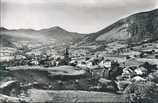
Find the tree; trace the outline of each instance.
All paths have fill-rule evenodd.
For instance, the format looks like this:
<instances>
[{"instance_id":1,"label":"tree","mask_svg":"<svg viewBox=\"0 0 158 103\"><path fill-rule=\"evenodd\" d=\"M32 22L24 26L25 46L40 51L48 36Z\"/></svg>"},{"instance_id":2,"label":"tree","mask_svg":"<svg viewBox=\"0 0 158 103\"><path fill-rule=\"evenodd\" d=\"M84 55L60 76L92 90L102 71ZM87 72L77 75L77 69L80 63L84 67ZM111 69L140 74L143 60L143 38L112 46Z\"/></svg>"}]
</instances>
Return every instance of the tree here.
<instances>
[{"instance_id":1,"label":"tree","mask_svg":"<svg viewBox=\"0 0 158 103\"><path fill-rule=\"evenodd\" d=\"M143 63L145 64L139 65L142 66L147 69L148 73L152 72L153 69L154 71L157 67L157 66L155 63L154 65L150 64L147 62Z\"/></svg>"},{"instance_id":2,"label":"tree","mask_svg":"<svg viewBox=\"0 0 158 103\"><path fill-rule=\"evenodd\" d=\"M140 81L138 82L138 81L131 84L128 86L127 87L124 92L124 97L125 101L130 102L154 102L158 101L158 88L154 82L148 81Z\"/></svg>"},{"instance_id":3,"label":"tree","mask_svg":"<svg viewBox=\"0 0 158 103\"><path fill-rule=\"evenodd\" d=\"M119 68L120 64L117 62L112 61L111 64L111 68L108 73L109 73L109 79L116 79L117 76L121 74L122 74L123 71L121 70L123 70L120 66Z\"/></svg>"},{"instance_id":4,"label":"tree","mask_svg":"<svg viewBox=\"0 0 158 103\"><path fill-rule=\"evenodd\" d=\"M86 56L85 61L87 61L91 58L87 57Z\"/></svg>"}]
</instances>

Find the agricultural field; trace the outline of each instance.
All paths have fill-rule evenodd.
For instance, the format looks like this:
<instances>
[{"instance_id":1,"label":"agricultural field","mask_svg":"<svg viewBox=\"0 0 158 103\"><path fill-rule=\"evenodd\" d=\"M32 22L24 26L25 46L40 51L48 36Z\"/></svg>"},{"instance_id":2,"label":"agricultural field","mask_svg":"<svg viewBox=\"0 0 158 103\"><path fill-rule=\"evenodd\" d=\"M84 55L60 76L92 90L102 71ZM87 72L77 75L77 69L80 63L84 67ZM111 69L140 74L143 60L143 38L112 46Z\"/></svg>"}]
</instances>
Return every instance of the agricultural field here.
<instances>
[{"instance_id":1,"label":"agricultural field","mask_svg":"<svg viewBox=\"0 0 158 103\"><path fill-rule=\"evenodd\" d=\"M65 90L60 90L56 91L52 90L44 90L30 89L29 92L29 98L33 100L35 102L47 102L45 101L50 102L124 102L123 97L123 95L116 94L110 93L89 91L81 91Z\"/></svg>"}]
</instances>

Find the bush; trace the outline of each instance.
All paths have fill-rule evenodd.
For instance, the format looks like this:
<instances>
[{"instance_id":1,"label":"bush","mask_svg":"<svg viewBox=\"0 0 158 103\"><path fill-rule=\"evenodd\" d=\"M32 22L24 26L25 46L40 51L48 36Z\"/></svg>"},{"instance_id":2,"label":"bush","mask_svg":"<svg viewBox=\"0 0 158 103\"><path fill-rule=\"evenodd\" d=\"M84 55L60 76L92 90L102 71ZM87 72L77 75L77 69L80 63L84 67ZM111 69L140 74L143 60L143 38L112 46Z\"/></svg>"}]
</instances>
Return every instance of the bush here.
<instances>
[{"instance_id":1,"label":"bush","mask_svg":"<svg viewBox=\"0 0 158 103\"><path fill-rule=\"evenodd\" d=\"M86 56L85 61L87 61L91 58L87 57Z\"/></svg>"},{"instance_id":2,"label":"bush","mask_svg":"<svg viewBox=\"0 0 158 103\"><path fill-rule=\"evenodd\" d=\"M142 66L147 69L148 73L151 73L152 71L157 69L157 65L155 63L154 65L150 64L147 62L143 63L145 64L139 65Z\"/></svg>"},{"instance_id":3,"label":"bush","mask_svg":"<svg viewBox=\"0 0 158 103\"><path fill-rule=\"evenodd\" d=\"M119 90L124 90L129 84L129 82L125 81L121 81L117 84L120 84L118 86Z\"/></svg>"},{"instance_id":4,"label":"bush","mask_svg":"<svg viewBox=\"0 0 158 103\"><path fill-rule=\"evenodd\" d=\"M153 76L153 81L156 83L158 83L158 71L156 72L154 72L152 76Z\"/></svg>"},{"instance_id":5,"label":"bush","mask_svg":"<svg viewBox=\"0 0 158 103\"><path fill-rule=\"evenodd\" d=\"M158 55L155 55L155 58L158 59Z\"/></svg>"},{"instance_id":6,"label":"bush","mask_svg":"<svg viewBox=\"0 0 158 103\"><path fill-rule=\"evenodd\" d=\"M134 83L129 85L125 90L124 93L124 97L125 101L130 102L154 102L158 101L158 88L154 82L146 81L142 81L138 82L134 82Z\"/></svg>"}]
</instances>

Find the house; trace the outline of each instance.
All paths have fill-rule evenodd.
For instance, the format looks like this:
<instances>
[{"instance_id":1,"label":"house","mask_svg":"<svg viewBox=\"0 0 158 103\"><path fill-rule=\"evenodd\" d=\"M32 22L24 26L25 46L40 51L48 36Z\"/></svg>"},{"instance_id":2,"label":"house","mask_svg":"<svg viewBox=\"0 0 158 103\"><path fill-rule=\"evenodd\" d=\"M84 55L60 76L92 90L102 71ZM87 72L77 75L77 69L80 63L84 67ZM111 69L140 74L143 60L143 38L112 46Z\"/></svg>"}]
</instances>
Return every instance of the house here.
<instances>
[{"instance_id":1,"label":"house","mask_svg":"<svg viewBox=\"0 0 158 103\"><path fill-rule=\"evenodd\" d=\"M108 69L102 68L98 66L94 66L90 68L89 67L89 71L94 78L94 79L105 78L109 78L105 76L109 76L107 75L108 73Z\"/></svg>"},{"instance_id":2,"label":"house","mask_svg":"<svg viewBox=\"0 0 158 103\"><path fill-rule=\"evenodd\" d=\"M133 70L135 68L129 67L127 67L123 69L123 72L121 76L123 79L131 79L135 74Z\"/></svg>"},{"instance_id":3,"label":"house","mask_svg":"<svg viewBox=\"0 0 158 103\"><path fill-rule=\"evenodd\" d=\"M138 75L147 75L147 69L146 69L142 66L137 68L133 71Z\"/></svg>"},{"instance_id":4,"label":"house","mask_svg":"<svg viewBox=\"0 0 158 103\"><path fill-rule=\"evenodd\" d=\"M111 61L109 60L105 60L107 61L102 60L98 65L101 67L110 68L111 66Z\"/></svg>"},{"instance_id":5,"label":"house","mask_svg":"<svg viewBox=\"0 0 158 103\"><path fill-rule=\"evenodd\" d=\"M103 60L98 64L100 67L104 67L104 61Z\"/></svg>"},{"instance_id":6,"label":"house","mask_svg":"<svg viewBox=\"0 0 158 103\"><path fill-rule=\"evenodd\" d=\"M90 68L94 65L93 64L92 62L87 62L87 67Z\"/></svg>"},{"instance_id":7,"label":"house","mask_svg":"<svg viewBox=\"0 0 158 103\"><path fill-rule=\"evenodd\" d=\"M109 68L111 67L111 61L107 59L104 63L103 62L104 67Z\"/></svg>"}]
</instances>

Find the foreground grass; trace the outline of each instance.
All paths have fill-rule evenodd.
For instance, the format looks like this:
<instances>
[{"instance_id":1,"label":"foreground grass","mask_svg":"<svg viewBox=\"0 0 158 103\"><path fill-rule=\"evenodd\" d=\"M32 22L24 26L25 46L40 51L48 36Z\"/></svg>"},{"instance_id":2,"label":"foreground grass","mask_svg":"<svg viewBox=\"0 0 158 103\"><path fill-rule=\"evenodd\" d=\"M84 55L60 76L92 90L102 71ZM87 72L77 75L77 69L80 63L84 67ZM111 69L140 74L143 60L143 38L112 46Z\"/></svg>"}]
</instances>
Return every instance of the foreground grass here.
<instances>
[{"instance_id":1,"label":"foreground grass","mask_svg":"<svg viewBox=\"0 0 158 103\"><path fill-rule=\"evenodd\" d=\"M29 92L29 98L33 100L35 102L47 102L45 101L50 102L124 102L123 97L123 95L116 94L104 92L100 92L88 91L81 91L65 90L62 91L46 90L30 89Z\"/></svg>"}]
</instances>

